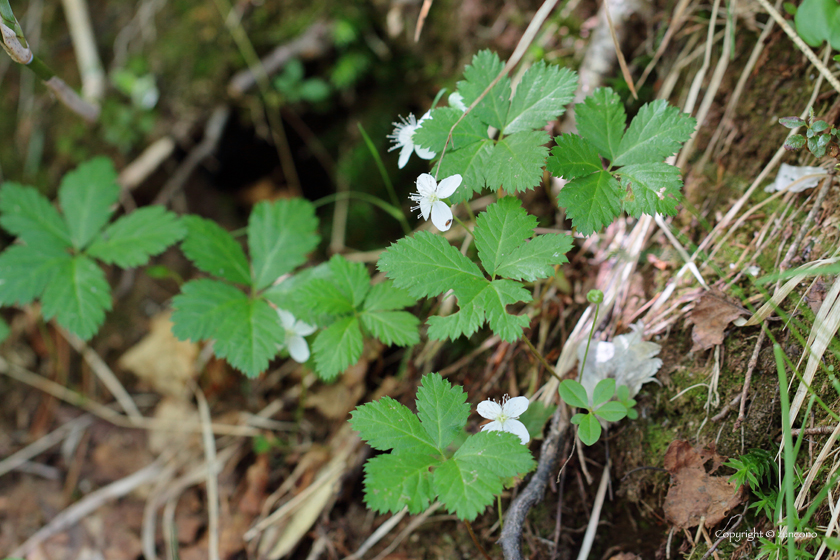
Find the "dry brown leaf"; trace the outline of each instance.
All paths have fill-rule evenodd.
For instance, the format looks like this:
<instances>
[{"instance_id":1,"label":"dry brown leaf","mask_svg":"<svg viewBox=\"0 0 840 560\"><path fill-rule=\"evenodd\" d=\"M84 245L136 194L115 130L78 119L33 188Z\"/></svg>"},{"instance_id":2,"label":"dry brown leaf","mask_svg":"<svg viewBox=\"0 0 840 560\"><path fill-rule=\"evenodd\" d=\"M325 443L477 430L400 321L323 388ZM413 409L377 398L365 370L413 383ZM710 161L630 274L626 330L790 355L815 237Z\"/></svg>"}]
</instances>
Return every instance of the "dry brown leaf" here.
<instances>
[{"instance_id":1,"label":"dry brown leaf","mask_svg":"<svg viewBox=\"0 0 840 560\"><path fill-rule=\"evenodd\" d=\"M704 467L705 463L712 459L714 470L721 464L722 458L712 449L693 449L687 441L677 439L669 446L664 459L664 466L673 476L673 484L669 489L664 505L665 516L669 523L683 529L697 526L705 518L704 526L712 527L724 519L728 511L742 503L745 497L745 489L727 481L727 477L709 476Z\"/></svg>"},{"instance_id":2,"label":"dry brown leaf","mask_svg":"<svg viewBox=\"0 0 840 560\"><path fill-rule=\"evenodd\" d=\"M369 364L368 360L363 357L358 363L350 367L341 377L338 383L321 387L307 398L306 407L315 407L325 417L332 420L345 419L354 408L365 392L364 380Z\"/></svg>"},{"instance_id":3,"label":"dry brown leaf","mask_svg":"<svg viewBox=\"0 0 840 560\"><path fill-rule=\"evenodd\" d=\"M192 403L175 398L168 397L161 400L154 410L153 417L160 422L176 427L188 424L198 425L199 421L198 411ZM191 446L200 449L200 433L175 430L156 429L148 432L148 448L153 454L158 455L171 445L177 445L182 447Z\"/></svg>"},{"instance_id":4,"label":"dry brown leaf","mask_svg":"<svg viewBox=\"0 0 840 560\"><path fill-rule=\"evenodd\" d=\"M711 290L704 293L690 314L690 319L694 326L692 334L693 345L691 349L692 352L702 351L722 343L724 338L724 331L732 321L743 315L750 315L750 313L720 291Z\"/></svg>"},{"instance_id":5,"label":"dry brown leaf","mask_svg":"<svg viewBox=\"0 0 840 560\"><path fill-rule=\"evenodd\" d=\"M239 503L239 510L243 513L253 515L259 514L266 496L266 489L269 481L270 473L270 468L267 454L262 454L257 456L256 461L248 469L246 473L246 485L245 490Z\"/></svg>"}]
</instances>

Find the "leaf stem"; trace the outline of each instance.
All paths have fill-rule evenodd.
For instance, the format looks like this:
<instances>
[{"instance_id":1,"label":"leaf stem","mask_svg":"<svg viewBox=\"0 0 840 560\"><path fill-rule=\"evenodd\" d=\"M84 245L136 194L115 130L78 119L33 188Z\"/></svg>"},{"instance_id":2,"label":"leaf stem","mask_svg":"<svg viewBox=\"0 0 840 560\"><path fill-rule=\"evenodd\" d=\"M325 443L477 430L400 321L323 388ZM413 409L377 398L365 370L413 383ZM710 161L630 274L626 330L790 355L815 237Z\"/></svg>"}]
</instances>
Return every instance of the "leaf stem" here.
<instances>
[{"instance_id":1,"label":"leaf stem","mask_svg":"<svg viewBox=\"0 0 840 560\"><path fill-rule=\"evenodd\" d=\"M488 554L478 541L469 521L464 520L464 524L466 525L467 530L475 545L486 560L492 560Z\"/></svg>"},{"instance_id":2,"label":"leaf stem","mask_svg":"<svg viewBox=\"0 0 840 560\"><path fill-rule=\"evenodd\" d=\"M560 381L563 381L562 377L557 374L553 368L547 361L539 352L535 347L528 337L523 335L523 339L531 351L534 355L548 371L552 375Z\"/></svg>"},{"instance_id":3,"label":"leaf stem","mask_svg":"<svg viewBox=\"0 0 840 560\"><path fill-rule=\"evenodd\" d=\"M597 322L598 314L600 305L599 303L595 305L595 310L592 325L589 336L587 342L586 350L583 358L580 370L582 376L586 363L591 341L594 335L594 333Z\"/></svg>"},{"instance_id":4,"label":"leaf stem","mask_svg":"<svg viewBox=\"0 0 840 560\"><path fill-rule=\"evenodd\" d=\"M502 507L501 498L501 494L500 494L498 495L497 496L497 506L500 528L500 530L503 530L504 526L503 512Z\"/></svg>"}]
</instances>

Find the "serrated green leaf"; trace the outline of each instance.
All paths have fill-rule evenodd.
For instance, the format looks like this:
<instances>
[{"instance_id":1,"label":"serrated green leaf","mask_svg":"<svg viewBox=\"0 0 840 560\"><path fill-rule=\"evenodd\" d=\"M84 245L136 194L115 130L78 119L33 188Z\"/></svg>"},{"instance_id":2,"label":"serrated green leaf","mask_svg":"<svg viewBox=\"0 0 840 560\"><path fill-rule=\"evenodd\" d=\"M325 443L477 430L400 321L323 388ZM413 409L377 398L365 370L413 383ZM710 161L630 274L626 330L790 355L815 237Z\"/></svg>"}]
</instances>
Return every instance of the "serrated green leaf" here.
<instances>
[{"instance_id":1,"label":"serrated green leaf","mask_svg":"<svg viewBox=\"0 0 840 560\"><path fill-rule=\"evenodd\" d=\"M573 224L581 234L588 235L611 223L620 214L622 191L618 181L605 171L601 171L590 175L572 180L563 187L558 196L558 204L566 209L568 217L572 219Z\"/></svg>"},{"instance_id":2,"label":"serrated green leaf","mask_svg":"<svg viewBox=\"0 0 840 560\"><path fill-rule=\"evenodd\" d=\"M504 65L496 54L488 50L484 50L474 55L471 64L466 67L464 73L465 80L457 83L458 92L463 96L463 101L466 106L470 106L503 69ZM510 104L510 79L505 75L488 93L472 111L478 117L485 123L501 130L504 126Z\"/></svg>"},{"instance_id":3,"label":"serrated green leaf","mask_svg":"<svg viewBox=\"0 0 840 560\"><path fill-rule=\"evenodd\" d=\"M254 271L254 287L259 290L269 286L282 275L291 271L306 261L307 256L318 244L320 238L317 234L318 224L313 205L304 199L297 198L272 202L261 202L255 206L249 219L248 230L248 243Z\"/></svg>"},{"instance_id":4,"label":"serrated green leaf","mask_svg":"<svg viewBox=\"0 0 840 560\"><path fill-rule=\"evenodd\" d=\"M323 315L337 316L355 312L355 308L350 300L339 289L332 281L323 279L314 279L299 288L295 296L303 301L310 312L306 315L313 317Z\"/></svg>"},{"instance_id":5,"label":"serrated green leaf","mask_svg":"<svg viewBox=\"0 0 840 560\"><path fill-rule=\"evenodd\" d=\"M610 88L598 88L581 103L575 105L575 117L579 134L593 144L602 156L612 161L619 152L619 146L625 131L626 117L624 106L619 96Z\"/></svg>"},{"instance_id":6,"label":"serrated green leaf","mask_svg":"<svg viewBox=\"0 0 840 560\"><path fill-rule=\"evenodd\" d=\"M87 245L109 220L113 211L111 207L116 203L119 196L119 187L116 182L117 174L110 159L103 157L97 157L79 165L76 169L64 175L58 192L58 196L73 246L81 251Z\"/></svg>"},{"instance_id":7,"label":"serrated green leaf","mask_svg":"<svg viewBox=\"0 0 840 560\"><path fill-rule=\"evenodd\" d=\"M365 502L370 509L382 513L389 512L396 513L407 506L411 514L421 513L427 509L436 496L432 486L432 478L431 469L441 464L439 459L429 455L402 452L376 456L365 463Z\"/></svg>"},{"instance_id":8,"label":"serrated green leaf","mask_svg":"<svg viewBox=\"0 0 840 560\"><path fill-rule=\"evenodd\" d=\"M334 255L329 262L329 266L332 273L331 281L351 304L354 308L360 305L364 300L370 288L370 277L364 264L357 262L351 262L339 255Z\"/></svg>"},{"instance_id":9,"label":"serrated green leaf","mask_svg":"<svg viewBox=\"0 0 840 560\"><path fill-rule=\"evenodd\" d=\"M616 387L615 379L607 378L598 382L593 390L592 401L592 405L596 407L606 402L615 395Z\"/></svg>"},{"instance_id":10,"label":"serrated green leaf","mask_svg":"<svg viewBox=\"0 0 840 560\"><path fill-rule=\"evenodd\" d=\"M181 293L175 296L172 301L173 314L171 318L173 323L172 332L179 339L197 341L214 338L220 326L225 320L242 301L247 300L247 296L235 287L220 281L208 279L201 279L188 282L182 286ZM283 342L282 337L278 342Z\"/></svg>"},{"instance_id":11,"label":"serrated green leaf","mask_svg":"<svg viewBox=\"0 0 840 560\"><path fill-rule=\"evenodd\" d=\"M362 325L371 335L387 345L409 346L419 343L419 336L418 329L420 321L412 314L402 311L383 311L371 312L363 311L359 315Z\"/></svg>"},{"instance_id":12,"label":"serrated green leaf","mask_svg":"<svg viewBox=\"0 0 840 560\"><path fill-rule=\"evenodd\" d=\"M386 396L376 401L370 402L356 408L351 414L350 424L373 449L384 451L393 449L400 453L412 453L426 455L440 455L441 451L436 448L431 438L421 425L417 416L411 412L408 408L392 398Z\"/></svg>"},{"instance_id":13,"label":"serrated green leaf","mask_svg":"<svg viewBox=\"0 0 840 560\"><path fill-rule=\"evenodd\" d=\"M405 291L395 287L392 281L387 280L376 285L372 286L365 299L363 307L363 311L386 311L402 309L416 304L416 299L408 295Z\"/></svg>"},{"instance_id":14,"label":"serrated green leaf","mask_svg":"<svg viewBox=\"0 0 840 560\"><path fill-rule=\"evenodd\" d=\"M532 281L542 278L547 278L554 274L554 266L569 262L565 254L573 247L573 237L563 234L546 234L535 237L511 252L508 257L497 270L498 275L510 279Z\"/></svg>"},{"instance_id":15,"label":"serrated green leaf","mask_svg":"<svg viewBox=\"0 0 840 560\"><path fill-rule=\"evenodd\" d=\"M495 144L492 140L488 139L471 145L459 150L447 150L440 168L439 176L447 177L457 174L462 175L462 184L450 197L450 202L457 204L471 199L474 193L480 192L486 186L486 171L492 156Z\"/></svg>"},{"instance_id":16,"label":"serrated green leaf","mask_svg":"<svg viewBox=\"0 0 840 560\"><path fill-rule=\"evenodd\" d=\"M112 307L110 287L101 268L91 259L83 255L77 255L61 262L61 266L56 268L41 297L42 311L44 318L48 320L54 317L61 326L85 340L91 339L105 320L105 311L110 311Z\"/></svg>"},{"instance_id":17,"label":"serrated green leaf","mask_svg":"<svg viewBox=\"0 0 840 560\"><path fill-rule=\"evenodd\" d=\"M681 145L690 138L696 127L696 120L663 100L659 100L645 104L631 122L619 145L611 164L618 166L656 162L660 162L678 151Z\"/></svg>"},{"instance_id":18,"label":"serrated green leaf","mask_svg":"<svg viewBox=\"0 0 840 560\"><path fill-rule=\"evenodd\" d=\"M456 295L461 288L474 289L477 282L484 282L485 278L477 266L448 242L444 237L428 232L419 232L412 237L406 237L391 245L379 259L377 267L393 280L396 287L404 289L414 298L435 296L451 289L456 290Z\"/></svg>"},{"instance_id":19,"label":"serrated green leaf","mask_svg":"<svg viewBox=\"0 0 840 560\"><path fill-rule=\"evenodd\" d=\"M544 426L554 413L556 409L556 405L547 405L539 401L533 401L526 411L519 417L519 421L524 424L528 432L532 437L532 439L541 439Z\"/></svg>"},{"instance_id":20,"label":"serrated green leaf","mask_svg":"<svg viewBox=\"0 0 840 560\"><path fill-rule=\"evenodd\" d=\"M675 215L679 204L682 198L681 188L683 184L679 169L663 162L629 165L620 169L617 173L621 178L622 186L632 189L632 198L625 201L625 208L628 213L635 217L645 214L652 215L656 213L671 215Z\"/></svg>"},{"instance_id":21,"label":"serrated green leaf","mask_svg":"<svg viewBox=\"0 0 840 560\"><path fill-rule=\"evenodd\" d=\"M359 360L363 347L363 340L357 317L353 316L347 316L339 319L326 329L320 332L316 338L313 346L316 364L316 371L321 378L328 381L334 378Z\"/></svg>"},{"instance_id":22,"label":"serrated green leaf","mask_svg":"<svg viewBox=\"0 0 840 560\"><path fill-rule=\"evenodd\" d=\"M554 177L562 177L569 180L604 170L598 151L595 146L583 137L573 134L564 134L555 138L556 146L552 148L551 153L547 160L547 169Z\"/></svg>"},{"instance_id":23,"label":"serrated green leaf","mask_svg":"<svg viewBox=\"0 0 840 560\"><path fill-rule=\"evenodd\" d=\"M497 143L493 150L485 175L487 186L494 191L502 187L508 191L522 192L540 184L548 150L544 145L549 141L549 136L543 130L535 131L519 132L505 137Z\"/></svg>"},{"instance_id":24,"label":"serrated green leaf","mask_svg":"<svg viewBox=\"0 0 840 560\"><path fill-rule=\"evenodd\" d=\"M9 335L11 331L9 326L7 322L0 316L0 343L2 343Z\"/></svg>"},{"instance_id":25,"label":"serrated green leaf","mask_svg":"<svg viewBox=\"0 0 840 560\"><path fill-rule=\"evenodd\" d=\"M135 211L119 219L108 227L95 239L87 250L88 254L109 264L116 264L123 268L131 268L147 263L150 257L162 253L166 248L182 239L186 234L186 229L176 214L167 211L161 206L149 206Z\"/></svg>"},{"instance_id":26,"label":"serrated green leaf","mask_svg":"<svg viewBox=\"0 0 840 560\"><path fill-rule=\"evenodd\" d=\"M537 222L536 218L527 213L522 206L521 201L514 197L509 196L503 198L492 204L478 216L474 232L475 242L479 257L486 271L491 275L496 275L499 267L509 259L511 253L533 235Z\"/></svg>"},{"instance_id":27,"label":"serrated green leaf","mask_svg":"<svg viewBox=\"0 0 840 560\"><path fill-rule=\"evenodd\" d=\"M464 444L454 454L453 459L465 465L471 465L504 478L512 477L529 472L535 467L535 462L527 446L522 444L518 436L503 431L488 431L486 432L479 432L468 437Z\"/></svg>"},{"instance_id":28,"label":"serrated green leaf","mask_svg":"<svg viewBox=\"0 0 840 560\"><path fill-rule=\"evenodd\" d=\"M302 296L302 291L311 281L328 279L331 273L327 263L322 263L315 267L305 268L262 292L262 296L280 308L291 312L296 318L308 323L321 323L316 318L317 314L313 311L308 298Z\"/></svg>"},{"instance_id":29,"label":"serrated green leaf","mask_svg":"<svg viewBox=\"0 0 840 560\"><path fill-rule=\"evenodd\" d=\"M558 390L561 398L569 406L583 409L587 409L589 406L589 397L584 387L577 381L566 379L560 383Z\"/></svg>"},{"instance_id":30,"label":"serrated green leaf","mask_svg":"<svg viewBox=\"0 0 840 560\"><path fill-rule=\"evenodd\" d=\"M597 442L600 437L602 430L600 423L593 413L588 413L583 416L578 425L579 426L578 433L580 439L585 445L590 446Z\"/></svg>"},{"instance_id":31,"label":"serrated green leaf","mask_svg":"<svg viewBox=\"0 0 840 560\"><path fill-rule=\"evenodd\" d=\"M524 73L511 102L504 129L504 135L541 128L564 113L565 107L573 98L577 83L577 76L573 71L555 66L550 66L541 61L533 65Z\"/></svg>"},{"instance_id":32,"label":"serrated green leaf","mask_svg":"<svg viewBox=\"0 0 840 560\"><path fill-rule=\"evenodd\" d=\"M422 425L438 449L445 449L465 426L470 412L470 406L466 401L467 396L461 387L454 387L437 373L431 373L424 376L418 389L416 402L418 414Z\"/></svg>"},{"instance_id":33,"label":"serrated green leaf","mask_svg":"<svg viewBox=\"0 0 840 560\"><path fill-rule=\"evenodd\" d=\"M627 416L627 407L621 403L616 401L610 401L594 411L595 415L610 422L616 422Z\"/></svg>"},{"instance_id":34,"label":"serrated green leaf","mask_svg":"<svg viewBox=\"0 0 840 560\"><path fill-rule=\"evenodd\" d=\"M218 357L226 359L232 366L240 370L250 378L254 378L267 369L270 361L277 353L279 344L284 340L284 331L276 311L263 299L246 298L237 300L229 309L225 320L220 324L215 333L214 352Z\"/></svg>"},{"instance_id":35,"label":"serrated green leaf","mask_svg":"<svg viewBox=\"0 0 840 560\"><path fill-rule=\"evenodd\" d=\"M48 245L63 248L71 246L70 234L65 222L52 204L34 188L10 182L5 182L0 191L0 225L10 233L19 237L27 244L34 247Z\"/></svg>"},{"instance_id":36,"label":"serrated green leaf","mask_svg":"<svg viewBox=\"0 0 840 560\"><path fill-rule=\"evenodd\" d=\"M26 305L42 294L50 280L64 268L67 262L72 259L71 255L51 245L29 246L13 245L0 254L0 305Z\"/></svg>"},{"instance_id":37,"label":"serrated green leaf","mask_svg":"<svg viewBox=\"0 0 840 560\"><path fill-rule=\"evenodd\" d=\"M428 149L438 154L441 152L452 127L464 113L458 109L450 108L439 108L431 110L431 118L423 121L422 126L412 135L414 144ZM463 118L453 132L452 139L446 151L461 149L474 143L488 139L487 126L480 121L478 117L471 113Z\"/></svg>"},{"instance_id":38,"label":"serrated green leaf","mask_svg":"<svg viewBox=\"0 0 840 560\"><path fill-rule=\"evenodd\" d=\"M209 274L240 284L251 285L251 279L248 261L240 244L225 230L213 221L194 216L186 216L182 220L187 229L187 236L180 246L183 252L197 268Z\"/></svg>"}]
</instances>

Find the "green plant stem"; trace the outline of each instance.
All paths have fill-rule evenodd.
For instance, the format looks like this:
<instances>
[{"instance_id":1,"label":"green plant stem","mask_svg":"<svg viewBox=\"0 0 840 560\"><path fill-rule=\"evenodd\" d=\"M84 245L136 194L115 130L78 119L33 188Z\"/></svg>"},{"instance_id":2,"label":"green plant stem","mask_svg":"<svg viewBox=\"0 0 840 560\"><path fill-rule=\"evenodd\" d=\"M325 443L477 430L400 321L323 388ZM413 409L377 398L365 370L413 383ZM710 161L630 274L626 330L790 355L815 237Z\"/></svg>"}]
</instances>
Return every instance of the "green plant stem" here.
<instances>
[{"instance_id":1,"label":"green plant stem","mask_svg":"<svg viewBox=\"0 0 840 560\"><path fill-rule=\"evenodd\" d=\"M383 181L391 199L393 206L397 208L401 206L392 183L379 154L369 135L366 132L361 123L357 123L358 128L376 164ZM399 213L402 219L400 221L406 235L410 234L411 229L403 213Z\"/></svg>"},{"instance_id":2,"label":"green plant stem","mask_svg":"<svg viewBox=\"0 0 840 560\"><path fill-rule=\"evenodd\" d=\"M787 534L786 535L788 555L788 560L795 560L795 541L793 537L794 519L797 513L794 504L794 463L795 459L790 424L790 407L784 361L784 354L779 344L775 343L773 347L779 381L784 449L785 465L785 493Z\"/></svg>"},{"instance_id":3,"label":"green plant stem","mask_svg":"<svg viewBox=\"0 0 840 560\"><path fill-rule=\"evenodd\" d=\"M522 339L523 339L533 354L541 363L547 370L550 374L560 381L563 381L562 377L557 374L553 368L542 355L538 351L529 338L523 335Z\"/></svg>"},{"instance_id":4,"label":"green plant stem","mask_svg":"<svg viewBox=\"0 0 840 560\"><path fill-rule=\"evenodd\" d=\"M456 222L463 227L466 232L472 237L474 237L472 232L463 221L453 214L453 217Z\"/></svg>"},{"instance_id":5,"label":"green plant stem","mask_svg":"<svg viewBox=\"0 0 840 560\"><path fill-rule=\"evenodd\" d=\"M581 366L580 371L583 372L585 367L589 349L592 338L593 338L595 329L597 322L598 315L600 304L595 304L595 309L594 316L591 330L587 342L586 350L583 358Z\"/></svg>"},{"instance_id":6,"label":"green plant stem","mask_svg":"<svg viewBox=\"0 0 840 560\"><path fill-rule=\"evenodd\" d=\"M468 200L466 200L462 203L465 208L470 219L471 224L472 223L476 223L476 217L472 209Z\"/></svg>"},{"instance_id":7,"label":"green plant stem","mask_svg":"<svg viewBox=\"0 0 840 560\"><path fill-rule=\"evenodd\" d=\"M500 527L500 530L503 530L504 526L503 514L501 498L501 494L497 495L497 508Z\"/></svg>"},{"instance_id":8,"label":"green plant stem","mask_svg":"<svg viewBox=\"0 0 840 560\"><path fill-rule=\"evenodd\" d=\"M317 208L336 201L351 198L355 198L371 204L380 208L399 221L405 217L400 210L377 197L366 193L350 191L331 194L321 198L312 203Z\"/></svg>"},{"instance_id":9,"label":"green plant stem","mask_svg":"<svg viewBox=\"0 0 840 560\"><path fill-rule=\"evenodd\" d=\"M488 554L478 541L469 521L465 520L463 521L466 526L467 530L475 545L479 551L486 560L492 560Z\"/></svg>"}]
</instances>

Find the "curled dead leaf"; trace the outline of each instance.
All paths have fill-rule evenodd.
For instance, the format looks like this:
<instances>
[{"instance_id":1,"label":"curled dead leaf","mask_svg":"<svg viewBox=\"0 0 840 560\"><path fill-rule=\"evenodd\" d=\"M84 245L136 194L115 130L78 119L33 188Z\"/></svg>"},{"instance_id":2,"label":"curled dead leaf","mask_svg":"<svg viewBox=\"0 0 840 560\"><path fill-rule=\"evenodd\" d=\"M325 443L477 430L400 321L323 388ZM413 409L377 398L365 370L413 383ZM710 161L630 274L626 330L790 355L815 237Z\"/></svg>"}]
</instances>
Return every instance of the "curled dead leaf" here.
<instances>
[{"instance_id":1,"label":"curled dead leaf","mask_svg":"<svg viewBox=\"0 0 840 560\"><path fill-rule=\"evenodd\" d=\"M690 313L690 320L694 325L692 333L693 345L691 349L692 352L702 351L722 343L724 339L724 331L732 322L743 315L750 315L749 311L745 309L718 290L711 290L703 293L698 302Z\"/></svg>"}]
</instances>

